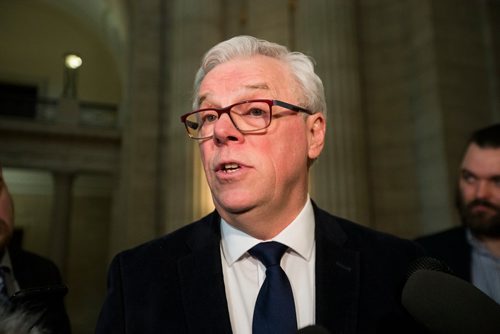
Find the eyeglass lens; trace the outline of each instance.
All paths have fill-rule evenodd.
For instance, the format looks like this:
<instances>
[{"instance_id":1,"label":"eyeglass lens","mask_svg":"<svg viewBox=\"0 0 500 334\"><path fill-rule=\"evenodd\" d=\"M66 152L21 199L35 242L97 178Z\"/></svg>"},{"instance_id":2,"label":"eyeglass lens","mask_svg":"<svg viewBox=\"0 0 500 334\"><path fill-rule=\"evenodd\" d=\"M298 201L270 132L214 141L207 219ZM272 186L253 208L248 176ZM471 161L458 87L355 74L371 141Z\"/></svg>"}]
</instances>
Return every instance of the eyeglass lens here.
<instances>
[{"instance_id":1,"label":"eyeglass lens","mask_svg":"<svg viewBox=\"0 0 500 334\"><path fill-rule=\"evenodd\" d=\"M266 102L249 101L230 106L230 107L219 109L203 109L188 116L185 121L186 126L190 135L194 138L204 138L211 137L213 134L216 121L221 117L223 113L229 113L231 119L233 123L240 131L247 132L256 131L268 127L271 119L271 106Z\"/></svg>"}]
</instances>

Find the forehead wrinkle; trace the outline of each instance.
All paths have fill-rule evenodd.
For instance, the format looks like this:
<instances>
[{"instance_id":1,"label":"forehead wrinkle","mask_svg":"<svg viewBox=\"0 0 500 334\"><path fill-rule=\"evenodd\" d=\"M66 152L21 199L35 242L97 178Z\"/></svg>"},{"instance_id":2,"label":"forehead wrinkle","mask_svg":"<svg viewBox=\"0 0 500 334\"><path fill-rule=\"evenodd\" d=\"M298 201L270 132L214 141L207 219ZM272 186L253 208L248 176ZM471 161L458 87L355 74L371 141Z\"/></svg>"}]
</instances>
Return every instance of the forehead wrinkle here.
<instances>
[{"instance_id":1,"label":"forehead wrinkle","mask_svg":"<svg viewBox=\"0 0 500 334\"><path fill-rule=\"evenodd\" d=\"M269 85L268 87L267 83L260 83L256 84L252 84L244 86L245 88L250 89L265 90L269 90Z\"/></svg>"},{"instance_id":2,"label":"forehead wrinkle","mask_svg":"<svg viewBox=\"0 0 500 334\"><path fill-rule=\"evenodd\" d=\"M255 91L260 90L269 91L270 89L267 83L258 83L256 84L251 84L245 85L239 89L237 95L241 95L247 93L247 91ZM201 105L205 100L209 100L214 94L210 93L212 92L208 92L206 93L201 95L198 100L198 105Z\"/></svg>"}]
</instances>

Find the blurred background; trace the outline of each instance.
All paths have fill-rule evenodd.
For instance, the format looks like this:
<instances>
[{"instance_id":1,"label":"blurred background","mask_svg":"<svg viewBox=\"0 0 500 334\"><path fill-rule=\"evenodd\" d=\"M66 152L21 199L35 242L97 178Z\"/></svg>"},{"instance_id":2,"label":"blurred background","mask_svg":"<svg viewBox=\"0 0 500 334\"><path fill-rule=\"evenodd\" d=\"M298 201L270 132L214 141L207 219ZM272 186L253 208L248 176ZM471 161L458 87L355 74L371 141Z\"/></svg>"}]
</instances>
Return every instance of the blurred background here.
<instances>
[{"instance_id":1,"label":"blurred background","mask_svg":"<svg viewBox=\"0 0 500 334\"><path fill-rule=\"evenodd\" d=\"M192 81L203 54L215 44L234 35L247 34L274 41L312 56L325 86L328 108L328 134L325 152L314 165L311 176L311 196L321 207L375 229L410 238L458 224L454 204L457 169L466 139L472 130L500 120L500 0L77 0L0 0L0 161L16 206L16 224L24 248L53 259L60 267L70 290L66 300L75 334L92 333L105 291L107 266L115 253L169 232L198 218L213 209L197 155L196 144L188 139L178 116L191 110Z\"/></svg>"}]
</instances>

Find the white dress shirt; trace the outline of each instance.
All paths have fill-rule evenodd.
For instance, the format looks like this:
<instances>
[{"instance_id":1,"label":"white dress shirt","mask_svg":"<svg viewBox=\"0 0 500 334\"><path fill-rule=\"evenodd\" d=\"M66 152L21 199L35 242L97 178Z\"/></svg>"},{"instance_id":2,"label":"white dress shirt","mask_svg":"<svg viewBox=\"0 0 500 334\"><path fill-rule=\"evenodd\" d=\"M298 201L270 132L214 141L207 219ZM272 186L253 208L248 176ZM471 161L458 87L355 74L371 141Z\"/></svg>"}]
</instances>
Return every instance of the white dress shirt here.
<instances>
[{"instance_id":1,"label":"white dress shirt","mask_svg":"<svg viewBox=\"0 0 500 334\"><path fill-rule=\"evenodd\" d=\"M258 260L250 256L247 251L257 244L263 241L255 238L233 227L221 219L221 255L225 289L229 311L231 324L233 332L237 334L251 334L253 313L256 300L261 286L265 278L265 266ZM286 273L291 283L297 315L298 329L315 323L315 251L314 228L314 214L311 202L309 198L302 210L292 223L271 240L287 245L290 249L282 256L281 266Z\"/></svg>"}]
</instances>

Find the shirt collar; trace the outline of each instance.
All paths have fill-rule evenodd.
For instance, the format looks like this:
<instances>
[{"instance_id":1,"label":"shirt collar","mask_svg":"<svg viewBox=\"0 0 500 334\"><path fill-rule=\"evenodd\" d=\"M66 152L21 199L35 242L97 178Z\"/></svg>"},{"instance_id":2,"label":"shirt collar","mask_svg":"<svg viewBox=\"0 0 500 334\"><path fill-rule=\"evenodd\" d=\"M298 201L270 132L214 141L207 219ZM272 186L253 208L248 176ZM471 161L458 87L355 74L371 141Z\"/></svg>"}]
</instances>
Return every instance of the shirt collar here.
<instances>
[{"instance_id":1,"label":"shirt collar","mask_svg":"<svg viewBox=\"0 0 500 334\"><path fill-rule=\"evenodd\" d=\"M308 261L312 254L314 243L314 211L309 196L303 208L296 218L281 232L269 241L277 241L288 246L295 252ZM244 256L249 249L262 241L251 236L237 229L229 224L221 218L221 234L222 238L221 243L223 255L228 265L230 266Z\"/></svg>"},{"instance_id":2,"label":"shirt collar","mask_svg":"<svg viewBox=\"0 0 500 334\"><path fill-rule=\"evenodd\" d=\"M488 250L480 240L475 237L474 236L470 230L471 229L466 229L466 237L469 244L475 252L479 255L488 257L498 262L500 261L500 258L498 258Z\"/></svg>"}]
</instances>

